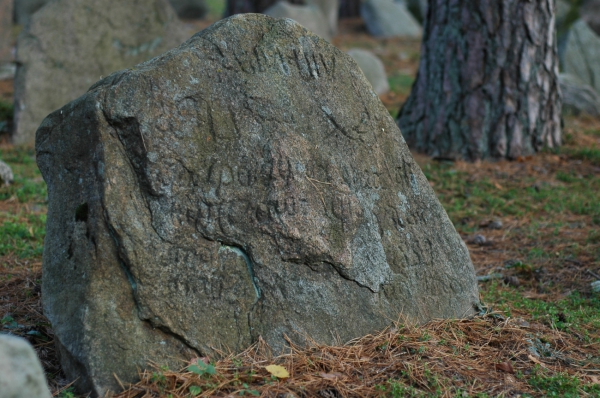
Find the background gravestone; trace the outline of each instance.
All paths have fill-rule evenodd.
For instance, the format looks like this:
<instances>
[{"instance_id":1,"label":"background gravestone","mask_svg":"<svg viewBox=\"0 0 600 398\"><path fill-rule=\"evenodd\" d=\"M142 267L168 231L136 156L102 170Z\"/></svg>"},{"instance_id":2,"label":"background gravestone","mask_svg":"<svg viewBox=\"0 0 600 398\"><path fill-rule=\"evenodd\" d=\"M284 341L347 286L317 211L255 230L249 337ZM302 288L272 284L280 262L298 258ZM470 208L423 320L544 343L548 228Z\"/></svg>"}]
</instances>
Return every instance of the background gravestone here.
<instances>
[{"instance_id":1,"label":"background gravestone","mask_svg":"<svg viewBox=\"0 0 600 398\"><path fill-rule=\"evenodd\" d=\"M275 4L264 11L264 14L276 18L290 18L297 22L312 32L318 35L326 40L330 41L332 37L332 32L330 23L325 15L319 7L313 4L303 5L298 5L292 4L286 1L280 1Z\"/></svg>"},{"instance_id":2,"label":"background gravestone","mask_svg":"<svg viewBox=\"0 0 600 398\"><path fill-rule=\"evenodd\" d=\"M109 0L56 0L34 14L28 28L19 36L17 46L17 73L15 79L15 109L13 143L33 143L35 131L45 116L84 93L98 79L115 71L140 63L182 43L190 35L178 19L167 0L139 0L131 1Z\"/></svg>"},{"instance_id":3,"label":"background gravestone","mask_svg":"<svg viewBox=\"0 0 600 398\"><path fill-rule=\"evenodd\" d=\"M200 19L206 16L208 9L204 0L169 0L171 4L175 10L179 18L184 19Z\"/></svg>"},{"instance_id":4,"label":"background gravestone","mask_svg":"<svg viewBox=\"0 0 600 398\"><path fill-rule=\"evenodd\" d=\"M585 21L581 19L574 23L568 33L567 41L565 45L564 55L562 55L562 63L564 72L573 76L582 82L594 88L597 92L600 91L600 37L587 25Z\"/></svg>"},{"instance_id":5,"label":"background gravestone","mask_svg":"<svg viewBox=\"0 0 600 398\"><path fill-rule=\"evenodd\" d=\"M35 398L50 398L51 396L46 383L45 375L39 360L32 346L24 339L9 335L0 334L0 397L5 398L21 398L28 397Z\"/></svg>"},{"instance_id":6,"label":"background gravestone","mask_svg":"<svg viewBox=\"0 0 600 398\"><path fill-rule=\"evenodd\" d=\"M355 60L369 82L372 86L374 91L379 95L386 93L390 89L389 84L383 63L376 55L369 51L361 49L352 49L346 52Z\"/></svg>"},{"instance_id":7,"label":"background gravestone","mask_svg":"<svg viewBox=\"0 0 600 398\"><path fill-rule=\"evenodd\" d=\"M53 327L66 374L84 389L100 394L117 387L113 373L126 382L137 378L137 368L153 362L178 367L177 358L210 355L216 347L240 352L260 336L279 354L286 348L284 334L302 344L305 334L320 343L346 341L383 328L402 313L412 321L472 315L479 297L469 253L404 142L393 119L351 58L290 19L278 20L259 14L240 14L212 25L179 47L135 68L115 73L94 85L88 93L47 117L36 134L37 162L47 183L49 197L42 284L44 310Z\"/></svg>"},{"instance_id":8,"label":"background gravestone","mask_svg":"<svg viewBox=\"0 0 600 398\"><path fill-rule=\"evenodd\" d=\"M361 15L370 34L377 37L405 37L420 38L422 34L422 29L418 22L408 10L405 4L400 2L396 2L393 0L366 0L361 5Z\"/></svg>"},{"instance_id":9,"label":"background gravestone","mask_svg":"<svg viewBox=\"0 0 600 398\"><path fill-rule=\"evenodd\" d=\"M0 0L0 66L5 63L12 62L13 58L12 52L13 46L13 25L12 20L13 0Z\"/></svg>"},{"instance_id":10,"label":"background gravestone","mask_svg":"<svg viewBox=\"0 0 600 398\"><path fill-rule=\"evenodd\" d=\"M581 112L595 117L600 116L600 95L590 86L582 82L578 79L568 74L559 74L559 80L563 103L562 110L563 114L570 114L579 115Z\"/></svg>"},{"instance_id":11,"label":"background gravestone","mask_svg":"<svg viewBox=\"0 0 600 398\"><path fill-rule=\"evenodd\" d=\"M37 11L47 4L50 0L14 0L14 22L19 25L26 25L29 21L32 15Z\"/></svg>"}]
</instances>

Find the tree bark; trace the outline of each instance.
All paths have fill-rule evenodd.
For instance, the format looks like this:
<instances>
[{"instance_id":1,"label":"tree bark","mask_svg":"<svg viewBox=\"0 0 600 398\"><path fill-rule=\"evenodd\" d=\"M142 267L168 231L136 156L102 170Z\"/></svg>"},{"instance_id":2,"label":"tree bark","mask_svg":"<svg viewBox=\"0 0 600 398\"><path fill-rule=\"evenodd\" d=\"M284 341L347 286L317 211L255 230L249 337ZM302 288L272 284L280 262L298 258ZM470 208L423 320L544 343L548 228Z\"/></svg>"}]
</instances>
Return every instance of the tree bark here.
<instances>
[{"instance_id":1,"label":"tree bark","mask_svg":"<svg viewBox=\"0 0 600 398\"><path fill-rule=\"evenodd\" d=\"M230 16L235 14L244 13L260 13L262 12L280 0L227 0L226 16ZM304 0L286 0L290 3L295 4L304 4Z\"/></svg>"},{"instance_id":2,"label":"tree bark","mask_svg":"<svg viewBox=\"0 0 600 398\"><path fill-rule=\"evenodd\" d=\"M439 158L476 160L490 158L514 158L533 154L545 146L554 147L561 145L560 111L561 105L558 78L558 62L554 19L555 15L555 0L430 0L423 41L419 70L409 98L399 113L398 124L409 146L420 152Z\"/></svg>"}]
</instances>

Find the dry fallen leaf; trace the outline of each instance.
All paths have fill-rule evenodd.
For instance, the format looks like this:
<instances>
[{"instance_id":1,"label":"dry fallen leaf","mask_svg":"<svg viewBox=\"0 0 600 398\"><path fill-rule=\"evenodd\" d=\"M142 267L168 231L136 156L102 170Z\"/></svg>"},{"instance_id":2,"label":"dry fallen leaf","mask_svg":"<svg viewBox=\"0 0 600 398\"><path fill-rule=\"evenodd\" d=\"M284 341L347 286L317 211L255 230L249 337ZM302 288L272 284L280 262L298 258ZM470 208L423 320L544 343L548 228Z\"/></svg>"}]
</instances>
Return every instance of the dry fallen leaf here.
<instances>
[{"instance_id":1,"label":"dry fallen leaf","mask_svg":"<svg viewBox=\"0 0 600 398\"><path fill-rule=\"evenodd\" d=\"M508 362L503 362L495 365L495 369L498 370L508 373L514 374L515 373L513 368L511 364Z\"/></svg>"},{"instance_id":2,"label":"dry fallen leaf","mask_svg":"<svg viewBox=\"0 0 600 398\"><path fill-rule=\"evenodd\" d=\"M289 378L289 374L287 370L283 367L278 365L270 365L265 367L266 370L274 376L280 379L282 379Z\"/></svg>"}]
</instances>

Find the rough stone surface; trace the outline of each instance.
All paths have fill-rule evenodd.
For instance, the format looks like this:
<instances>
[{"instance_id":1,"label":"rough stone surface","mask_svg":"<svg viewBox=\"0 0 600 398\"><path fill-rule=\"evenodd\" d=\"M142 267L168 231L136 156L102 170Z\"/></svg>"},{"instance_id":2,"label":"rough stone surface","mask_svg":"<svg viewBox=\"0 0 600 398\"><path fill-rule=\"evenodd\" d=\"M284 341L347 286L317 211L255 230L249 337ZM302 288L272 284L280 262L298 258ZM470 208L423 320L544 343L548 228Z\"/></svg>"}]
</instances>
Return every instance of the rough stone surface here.
<instances>
[{"instance_id":1,"label":"rough stone surface","mask_svg":"<svg viewBox=\"0 0 600 398\"><path fill-rule=\"evenodd\" d=\"M26 25L29 21L31 17L34 13L40 9L52 0L14 0L14 22L19 25Z\"/></svg>"},{"instance_id":2,"label":"rough stone surface","mask_svg":"<svg viewBox=\"0 0 600 398\"><path fill-rule=\"evenodd\" d=\"M570 29L562 58L563 69L564 73L571 75L600 92L600 37L593 32L584 21L580 19Z\"/></svg>"},{"instance_id":3,"label":"rough stone surface","mask_svg":"<svg viewBox=\"0 0 600 398\"><path fill-rule=\"evenodd\" d=\"M39 360L32 346L25 340L21 338L4 334L0 334L0 398L50 398L51 396L46 383L45 375Z\"/></svg>"},{"instance_id":4,"label":"rough stone surface","mask_svg":"<svg viewBox=\"0 0 600 398\"><path fill-rule=\"evenodd\" d=\"M280 1L264 11L264 14L276 18L289 18L297 22L310 31L318 35L326 40L330 41L332 37L329 21L320 8L314 4L300 5L291 4L286 1Z\"/></svg>"},{"instance_id":5,"label":"rough stone surface","mask_svg":"<svg viewBox=\"0 0 600 398\"><path fill-rule=\"evenodd\" d=\"M0 160L0 180L4 185L8 185L14 180L14 176L12 170L10 166L4 162Z\"/></svg>"},{"instance_id":6,"label":"rough stone surface","mask_svg":"<svg viewBox=\"0 0 600 398\"><path fill-rule=\"evenodd\" d=\"M418 22L412 15L404 4L396 2L393 0L367 0L361 4L361 15L370 34L377 37L421 37L422 33L422 29Z\"/></svg>"},{"instance_id":7,"label":"rough stone surface","mask_svg":"<svg viewBox=\"0 0 600 398\"><path fill-rule=\"evenodd\" d=\"M345 341L381 329L401 314L420 323L438 317L471 316L479 294L468 251L408 149L390 115L351 58L290 19L275 19L259 14L241 14L213 24L176 49L132 69L115 73L93 86L88 93L47 117L36 134L37 162L48 185L49 203L43 265L43 304L60 346L63 366L69 377L101 395L116 386L113 371L124 381L131 381L148 360L177 367L177 357L205 355L222 346L238 352L261 336L278 353L285 348L284 334L301 344L305 334L322 343Z\"/></svg>"},{"instance_id":8,"label":"rough stone surface","mask_svg":"<svg viewBox=\"0 0 600 398\"><path fill-rule=\"evenodd\" d=\"M593 116L600 116L600 95L590 86L581 82L572 76L565 74L559 74L559 80L563 101L563 113L568 113L576 115L583 113Z\"/></svg>"},{"instance_id":9,"label":"rough stone surface","mask_svg":"<svg viewBox=\"0 0 600 398\"><path fill-rule=\"evenodd\" d=\"M13 39L13 25L12 21L13 5L13 0L0 0L0 65L13 61L12 49L14 44Z\"/></svg>"},{"instance_id":10,"label":"rough stone surface","mask_svg":"<svg viewBox=\"0 0 600 398\"><path fill-rule=\"evenodd\" d=\"M204 17L207 13L208 9L204 0L169 0L179 18L184 19L200 19Z\"/></svg>"},{"instance_id":11,"label":"rough stone surface","mask_svg":"<svg viewBox=\"0 0 600 398\"><path fill-rule=\"evenodd\" d=\"M369 51L360 49L352 49L347 52L356 62L373 88L374 91L379 95L387 92L390 88L384 66L381 60L376 55Z\"/></svg>"},{"instance_id":12,"label":"rough stone surface","mask_svg":"<svg viewBox=\"0 0 600 398\"><path fill-rule=\"evenodd\" d=\"M56 0L34 14L28 28L18 37L17 56L18 67L15 79L15 127L13 137L15 143L32 143L38 126L48 114L85 93L88 88L101 77L149 59L182 43L189 35L184 26L177 18L167 0L138 0L132 1L110 0Z\"/></svg>"}]
</instances>

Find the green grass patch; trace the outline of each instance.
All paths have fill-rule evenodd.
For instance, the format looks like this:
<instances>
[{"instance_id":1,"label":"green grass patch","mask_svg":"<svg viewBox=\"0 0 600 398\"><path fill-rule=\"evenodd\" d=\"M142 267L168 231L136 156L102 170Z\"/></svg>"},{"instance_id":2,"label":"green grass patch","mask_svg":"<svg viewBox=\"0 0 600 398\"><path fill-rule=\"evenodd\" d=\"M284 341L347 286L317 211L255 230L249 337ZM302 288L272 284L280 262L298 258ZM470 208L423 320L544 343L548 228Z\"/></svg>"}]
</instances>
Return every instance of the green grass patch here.
<instances>
[{"instance_id":1,"label":"green grass patch","mask_svg":"<svg viewBox=\"0 0 600 398\"><path fill-rule=\"evenodd\" d=\"M389 77L388 80L391 91L397 94L408 95L410 92L415 79L413 76L408 75L399 73L400 74L395 74Z\"/></svg>"},{"instance_id":2,"label":"green grass patch","mask_svg":"<svg viewBox=\"0 0 600 398\"><path fill-rule=\"evenodd\" d=\"M20 214L18 215L4 215L4 219L0 225L0 256L11 254L15 254L21 258L31 258L41 256L43 249L43 242L45 235L46 214Z\"/></svg>"},{"instance_id":3,"label":"green grass patch","mask_svg":"<svg viewBox=\"0 0 600 398\"><path fill-rule=\"evenodd\" d=\"M0 152L0 159L7 163L13 171L15 181L8 187L4 186L0 187L0 200L7 200L13 197L17 198L22 203L28 202L33 203L45 203L47 196L47 187L35 162L34 149L25 147L19 147L6 151Z\"/></svg>"},{"instance_id":4,"label":"green grass patch","mask_svg":"<svg viewBox=\"0 0 600 398\"><path fill-rule=\"evenodd\" d=\"M556 301L550 302L539 299L529 299L523 296L522 291L517 289L505 289L497 282L493 282L482 291L485 301L494 303L510 317L513 310L524 310L530 315L532 320L541 322L559 330L576 332L595 342L600 344L600 337L590 337L587 331L600 329L600 293L590 297L584 297L575 291L565 298Z\"/></svg>"},{"instance_id":5,"label":"green grass patch","mask_svg":"<svg viewBox=\"0 0 600 398\"><path fill-rule=\"evenodd\" d=\"M226 8L226 0L206 0L205 4L208 10L207 15L208 19L217 20L223 18Z\"/></svg>"},{"instance_id":6,"label":"green grass patch","mask_svg":"<svg viewBox=\"0 0 600 398\"><path fill-rule=\"evenodd\" d=\"M600 201L597 196L600 191L600 177L596 175L591 175L583 177L561 171L556 174L556 179L564 184L559 186L555 184L537 183L535 177L518 181L502 181L503 189L499 189L495 184L486 177L478 180L471 180L468 173L457 171L452 162L430 162L423 166L423 170L428 180L434 183L434 188L440 200L454 224L463 232L473 232L465 229L459 224L462 219L493 215L500 217L510 216L521 217L528 215L536 216L568 213L589 216L591 221L600 220Z\"/></svg>"},{"instance_id":7,"label":"green grass patch","mask_svg":"<svg viewBox=\"0 0 600 398\"><path fill-rule=\"evenodd\" d=\"M576 377L570 376L565 373L561 373L550 375L548 371L537 365L534 369L534 374L529 378L528 382L530 386L542 393L544 397L559 397L572 398L586 396L600 397L600 385L596 384L587 384L583 383Z\"/></svg>"},{"instance_id":8,"label":"green grass patch","mask_svg":"<svg viewBox=\"0 0 600 398\"><path fill-rule=\"evenodd\" d=\"M570 157L574 159L585 160L589 161L596 166L600 166L600 149L594 148L580 148L576 149L564 149L562 152L567 154Z\"/></svg>"}]
</instances>

